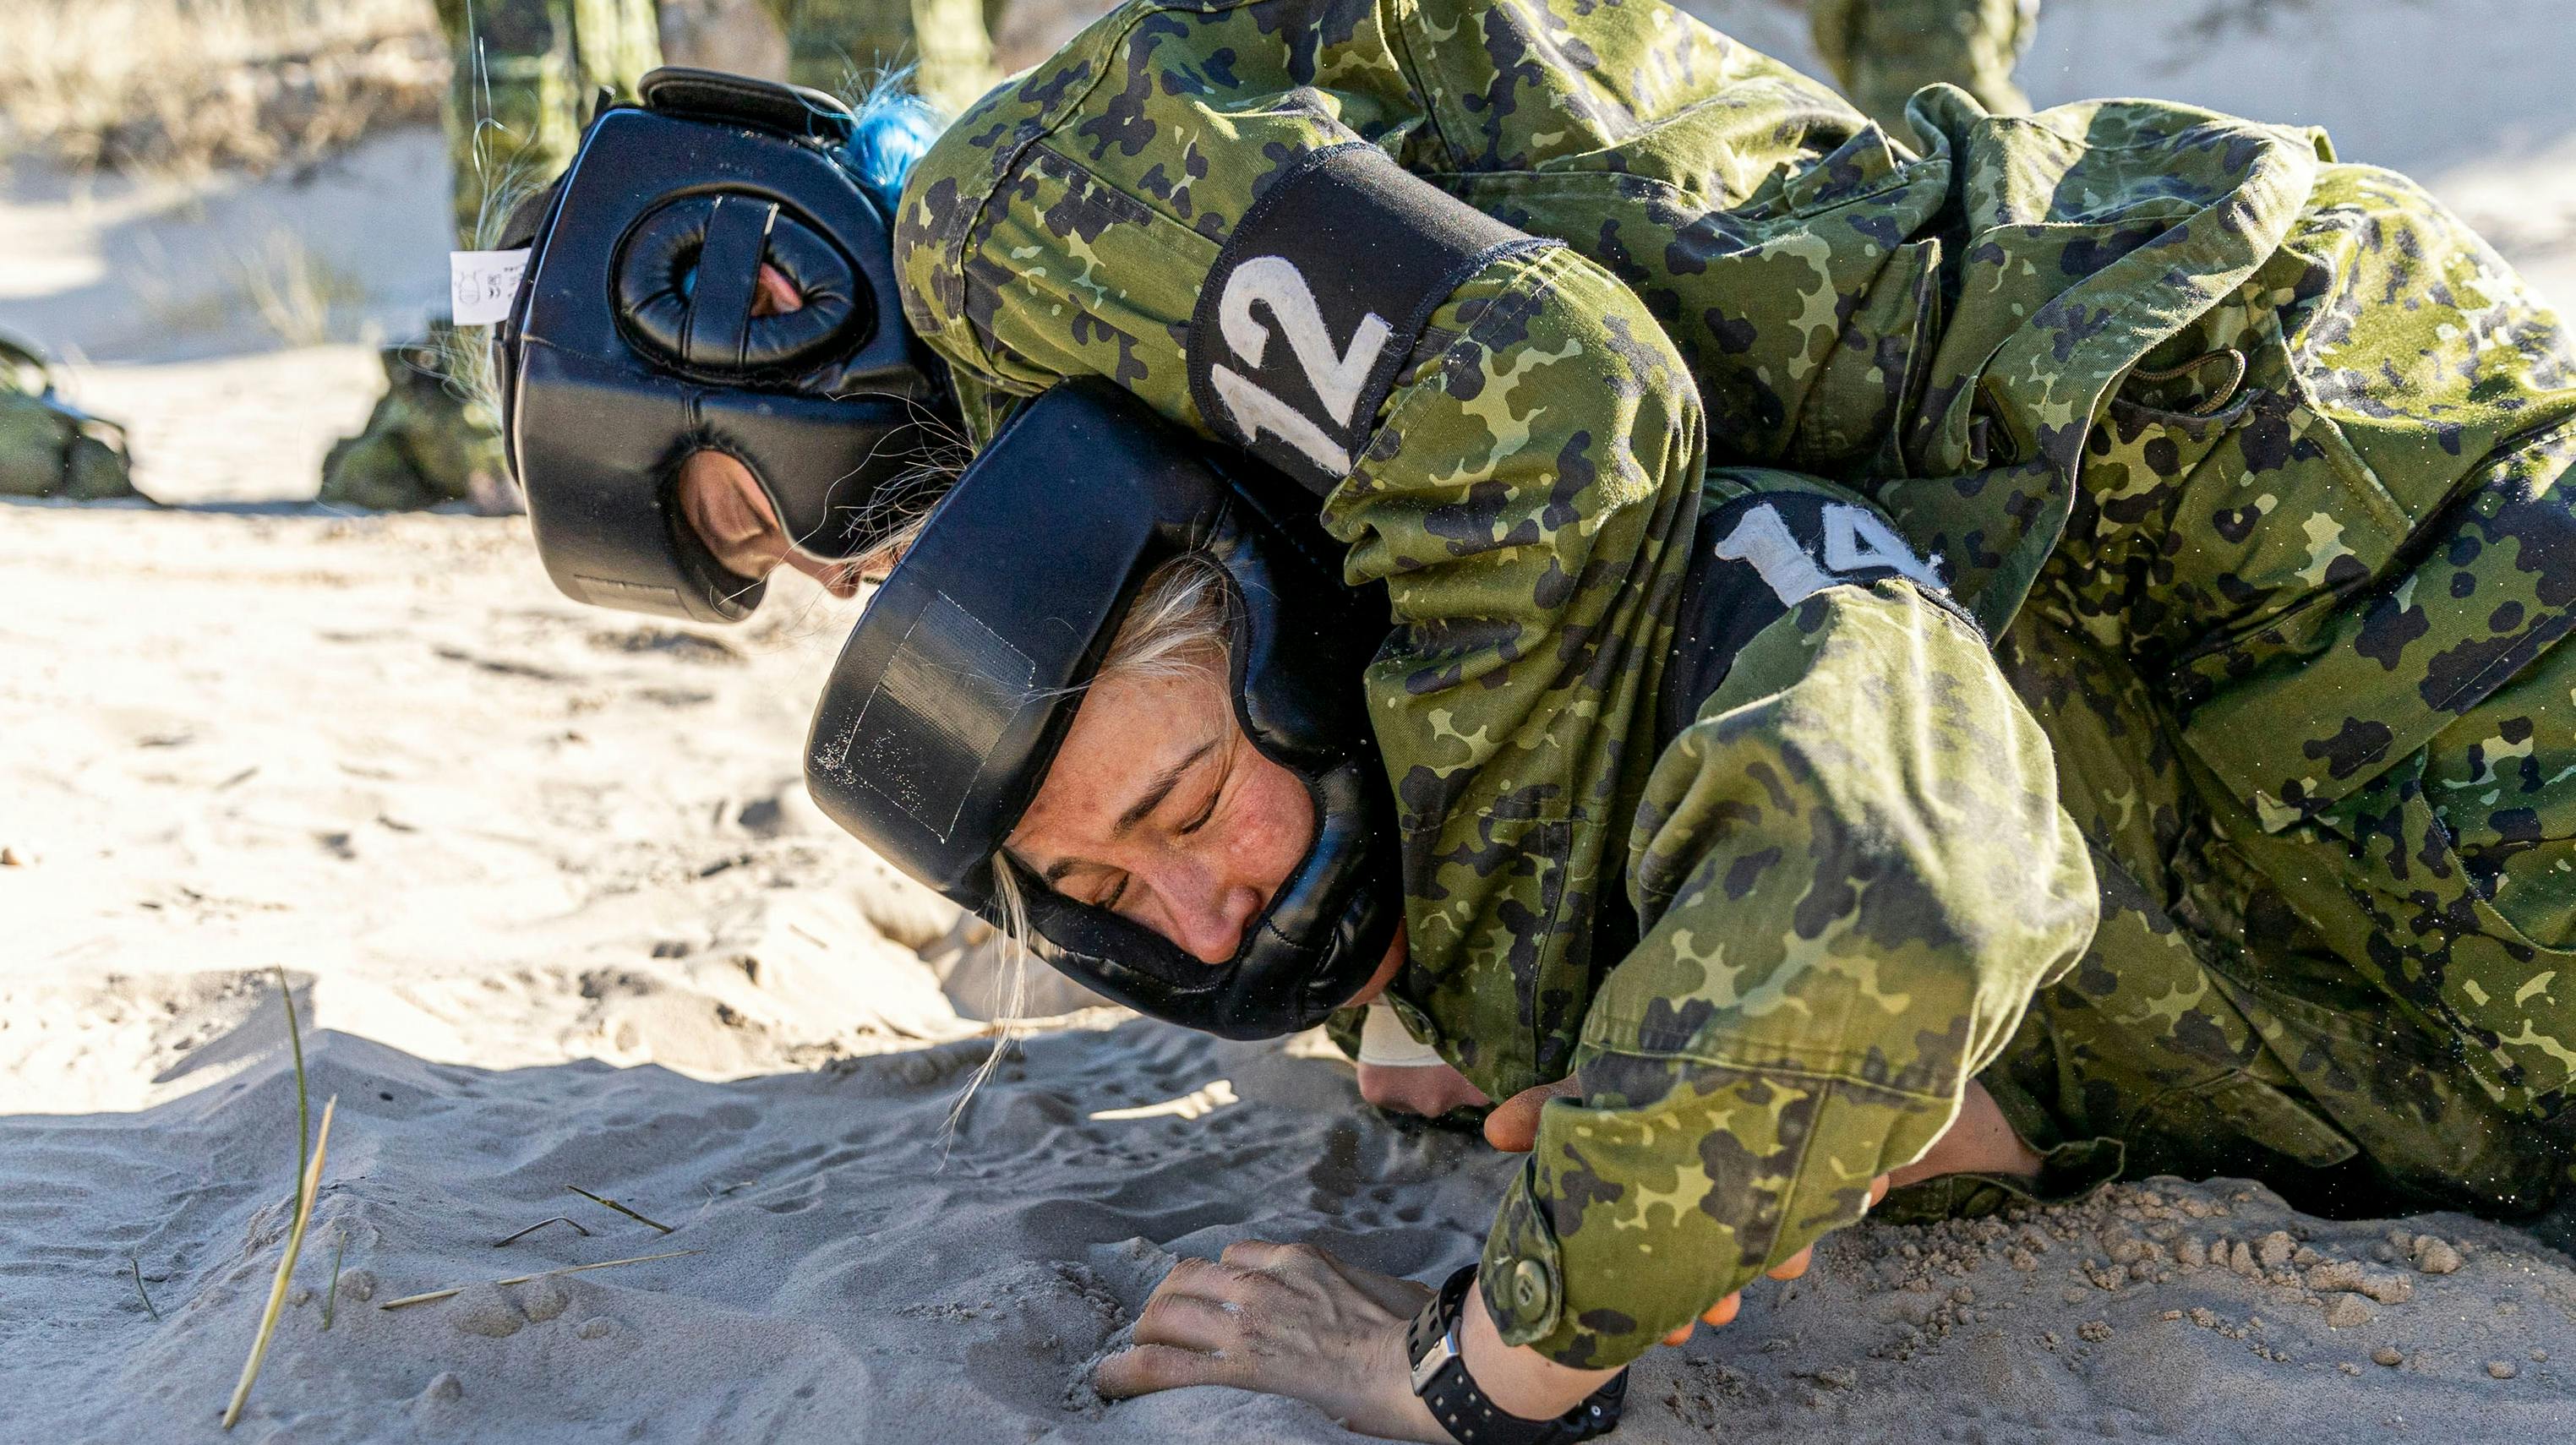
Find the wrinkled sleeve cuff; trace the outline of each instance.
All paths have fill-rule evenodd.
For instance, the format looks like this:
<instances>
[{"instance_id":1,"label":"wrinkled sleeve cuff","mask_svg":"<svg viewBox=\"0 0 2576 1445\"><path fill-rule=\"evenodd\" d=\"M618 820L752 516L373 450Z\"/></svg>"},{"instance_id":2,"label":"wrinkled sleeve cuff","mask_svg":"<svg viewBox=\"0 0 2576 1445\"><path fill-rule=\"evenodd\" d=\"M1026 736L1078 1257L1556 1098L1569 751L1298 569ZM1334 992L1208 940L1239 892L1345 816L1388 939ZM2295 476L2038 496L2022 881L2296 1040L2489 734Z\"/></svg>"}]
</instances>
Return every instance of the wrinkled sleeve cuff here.
<instances>
[{"instance_id":1,"label":"wrinkled sleeve cuff","mask_svg":"<svg viewBox=\"0 0 2576 1445\"><path fill-rule=\"evenodd\" d=\"M1480 1264L1479 1290L1502 1339L1508 1344L1534 1347L1560 1363L1588 1366L1591 1347L1581 1331L1560 1329L1563 1303L1561 1259L1557 1241L1534 1192L1533 1163L1527 1162L1507 1190L1489 1234Z\"/></svg>"}]
</instances>

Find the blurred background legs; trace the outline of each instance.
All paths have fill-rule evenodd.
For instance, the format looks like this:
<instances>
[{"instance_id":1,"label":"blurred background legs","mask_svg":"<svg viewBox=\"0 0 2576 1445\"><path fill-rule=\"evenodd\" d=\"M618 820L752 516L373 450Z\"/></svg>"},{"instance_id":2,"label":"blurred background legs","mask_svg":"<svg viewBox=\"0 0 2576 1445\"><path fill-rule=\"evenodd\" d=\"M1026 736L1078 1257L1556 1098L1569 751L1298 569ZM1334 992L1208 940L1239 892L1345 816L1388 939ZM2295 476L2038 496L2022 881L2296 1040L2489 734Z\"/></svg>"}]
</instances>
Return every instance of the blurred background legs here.
<instances>
[{"instance_id":1,"label":"blurred background legs","mask_svg":"<svg viewBox=\"0 0 2576 1445\"><path fill-rule=\"evenodd\" d=\"M2028 99L2013 81L2013 69L2032 41L2040 0L1813 0L1809 18L1814 45L1840 87L1856 106L1901 140L1909 134L1903 123L1906 100L1924 85L1946 82L1966 90L1994 114L2019 114L2030 110Z\"/></svg>"},{"instance_id":2,"label":"blurred background legs","mask_svg":"<svg viewBox=\"0 0 2576 1445\"><path fill-rule=\"evenodd\" d=\"M437 16L455 63L442 114L453 167L452 194L458 247L471 250L499 224L520 195L558 174L571 160L584 122L602 90L630 98L643 74L661 63L659 20L652 0L436 0ZM434 322L427 337L383 350L387 387L360 433L335 445L323 463L319 501L374 510L402 510L462 501L486 513L516 511L523 506L508 475L495 410L455 378L462 361L453 330Z\"/></svg>"},{"instance_id":3,"label":"blurred background legs","mask_svg":"<svg viewBox=\"0 0 2576 1445\"><path fill-rule=\"evenodd\" d=\"M79 410L60 395L53 368L33 347L0 333L0 495L95 500L135 496L122 428Z\"/></svg>"},{"instance_id":4,"label":"blurred background legs","mask_svg":"<svg viewBox=\"0 0 2576 1445\"><path fill-rule=\"evenodd\" d=\"M875 75L909 65L912 88L942 111L953 114L973 102L996 81L987 9L1001 0L761 0L783 35L787 49L786 78L792 82L853 98Z\"/></svg>"}]
</instances>

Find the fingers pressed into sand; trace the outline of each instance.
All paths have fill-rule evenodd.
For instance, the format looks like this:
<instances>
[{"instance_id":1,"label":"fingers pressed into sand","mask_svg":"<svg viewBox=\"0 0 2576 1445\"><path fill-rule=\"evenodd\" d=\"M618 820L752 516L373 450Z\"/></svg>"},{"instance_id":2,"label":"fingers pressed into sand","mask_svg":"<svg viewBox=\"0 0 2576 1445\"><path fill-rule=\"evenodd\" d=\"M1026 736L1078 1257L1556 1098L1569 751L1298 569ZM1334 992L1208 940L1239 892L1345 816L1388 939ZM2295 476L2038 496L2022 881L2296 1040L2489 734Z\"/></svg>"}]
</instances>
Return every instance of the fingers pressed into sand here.
<instances>
[{"instance_id":1,"label":"fingers pressed into sand","mask_svg":"<svg viewBox=\"0 0 2576 1445\"><path fill-rule=\"evenodd\" d=\"M1887 1175L1880 1175L1873 1180L1870 1188L1869 1207L1874 1208L1885 1196L1891 1188L1891 1177Z\"/></svg>"},{"instance_id":2,"label":"fingers pressed into sand","mask_svg":"<svg viewBox=\"0 0 2576 1445\"><path fill-rule=\"evenodd\" d=\"M1104 1397L1115 1399L1198 1385L1240 1385L1243 1381L1243 1365L1220 1355L1164 1344L1139 1344L1102 1360L1094 1372L1094 1385Z\"/></svg>"},{"instance_id":3,"label":"fingers pressed into sand","mask_svg":"<svg viewBox=\"0 0 2576 1445\"><path fill-rule=\"evenodd\" d=\"M1737 1316L1741 1307L1741 1291L1725 1296L1707 1310L1695 1321L1677 1328L1662 1339L1665 1344L1677 1346L1687 1342L1697 1325L1704 1324L1714 1328L1729 1325Z\"/></svg>"},{"instance_id":4,"label":"fingers pressed into sand","mask_svg":"<svg viewBox=\"0 0 2576 1445\"><path fill-rule=\"evenodd\" d=\"M1769 1278L1786 1281L1800 1278L1808 1271L1814 1251L1811 1245L1766 1272Z\"/></svg>"},{"instance_id":5,"label":"fingers pressed into sand","mask_svg":"<svg viewBox=\"0 0 2576 1445\"><path fill-rule=\"evenodd\" d=\"M1482 1128L1490 1146L1504 1152L1526 1153L1533 1147L1541 1113L1548 1100L1578 1095L1581 1087L1574 1078L1569 1078L1521 1091L1497 1107L1488 1115Z\"/></svg>"}]
</instances>

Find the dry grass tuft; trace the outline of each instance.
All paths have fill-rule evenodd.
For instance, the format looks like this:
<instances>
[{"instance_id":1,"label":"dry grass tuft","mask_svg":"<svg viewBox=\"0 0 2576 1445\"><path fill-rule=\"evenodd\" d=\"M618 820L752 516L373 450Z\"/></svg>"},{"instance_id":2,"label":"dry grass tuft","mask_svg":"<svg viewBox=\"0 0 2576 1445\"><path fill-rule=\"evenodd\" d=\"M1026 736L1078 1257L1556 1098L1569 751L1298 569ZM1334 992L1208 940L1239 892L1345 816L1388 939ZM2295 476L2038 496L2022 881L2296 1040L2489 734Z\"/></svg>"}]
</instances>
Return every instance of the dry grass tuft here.
<instances>
[{"instance_id":1,"label":"dry grass tuft","mask_svg":"<svg viewBox=\"0 0 2576 1445\"><path fill-rule=\"evenodd\" d=\"M298 233L273 226L259 246L247 254L236 252L230 261L235 285L271 334L290 347L316 346L335 339L342 327L334 326L365 306L369 294L362 279L313 252Z\"/></svg>"},{"instance_id":2,"label":"dry grass tuft","mask_svg":"<svg viewBox=\"0 0 2576 1445\"><path fill-rule=\"evenodd\" d=\"M567 1183L566 1188L582 1197L642 1223L663 1234L674 1233L673 1227L662 1224L643 1215L626 1205Z\"/></svg>"},{"instance_id":3,"label":"dry grass tuft","mask_svg":"<svg viewBox=\"0 0 2576 1445\"><path fill-rule=\"evenodd\" d=\"M223 165L260 171L317 160L381 126L435 121L451 67L427 0L9 0L0 52L0 152L46 153L79 167L137 168L188 175Z\"/></svg>"},{"instance_id":4,"label":"dry grass tuft","mask_svg":"<svg viewBox=\"0 0 2576 1445\"><path fill-rule=\"evenodd\" d=\"M570 1266L492 1281L496 1287L508 1287L553 1277L696 1255L705 1252L698 1248ZM387 1311L453 1298L472 1285L451 1287L404 1297L382 1303L377 1308Z\"/></svg>"}]
</instances>

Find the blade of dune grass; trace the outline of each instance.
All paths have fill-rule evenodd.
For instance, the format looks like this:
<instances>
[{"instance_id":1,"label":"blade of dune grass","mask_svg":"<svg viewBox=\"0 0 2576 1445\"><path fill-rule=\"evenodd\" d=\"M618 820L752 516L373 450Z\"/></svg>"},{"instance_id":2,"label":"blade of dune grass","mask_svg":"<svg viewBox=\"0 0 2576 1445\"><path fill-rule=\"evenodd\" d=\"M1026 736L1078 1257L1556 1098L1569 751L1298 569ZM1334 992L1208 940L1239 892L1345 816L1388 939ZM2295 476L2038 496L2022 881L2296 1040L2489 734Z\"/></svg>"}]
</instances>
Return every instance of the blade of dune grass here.
<instances>
[{"instance_id":1,"label":"blade of dune grass","mask_svg":"<svg viewBox=\"0 0 2576 1445\"><path fill-rule=\"evenodd\" d=\"M326 1332L331 1328L334 1320L337 1286L345 1253L346 1231L343 1229L336 1234L334 1255L330 1278L323 1299L321 1329Z\"/></svg>"},{"instance_id":2,"label":"blade of dune grass","mask_svg":"<svg viewBox=\"0 0 2576 1445\"><path fill-rule=\"evenodd\" d=\"M129 1263L135 1288L151 1317L157 1324L162 1318L145 1289L139 1266L139 1258L129 1255Z\"/></svg>"},{"instance_id":3,"label":"blade of dune grass","mask_svg":"<svg viewBox=\"0 0 2576 1445\"><path fill-rule=\"evenodd\" d=\"M673 1227L662 1224L645 1216L623 1204L572 1185L566 1184L567 1189L585 1198L636 1220L664 1234L675 1232Z\"/></svg>"},{"instance_id":4,"label":"blade of dune grass","mask_svg":"<svg viewBox=\"0 0 2576 1445\"><path fill-rule=\"evenodd\" d=\"M492 1281L495 1286L513 1286L555 1276L675 1258L703 1253L703 1249L689 1249L565 1267ZM379 1310L392 1310L454 1297L472 1286L457 1286L395 1299L379 1305Z\"/></svg>"},{"instance_id":5,"label":"blade of dune grass","mask_svg":"<svg viewBox=\"0 0 2576 1445\"><path fill-rule=\"evenodd\" d=\"M591 1232L585 1227L568 1217L556 1216L529 1226L495 1241L493 1247L498 1248L504 1247L540 1229L559 1223L569 1226L585 1237L589 1237Z\"/></svg>"},{"instance_id":6,"label":"blade of dune grass","mask_svg":"<svg viewBox=\"0 0 2576 1445\"><path fill-rule=\"evenodd\" d=\"M336 1103L336 1096L326 1100L318 1134L311 1145L308 1163L300 1182L296 1213L248 1359L221 1421L227 1431L237 1422L263 1361L283 1307L289 1283L310 1221Z\"/></svg>"},{"instance_id":7,"label":"blade of dune grass","mask_svg":"<svg viewBox=\"0 0 2576 1445\"><path fill-rule=\"evenodd\" d=\"M274 966L286 1015L288 1032L292 1049L297 1093L299 1158L297 1178L301 1179L309 1164L310 1130L309 1101L305 1065L300 1042L300 1028L292 999L291 986L282 965Z\"/></svg>"}]
</instances>

